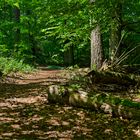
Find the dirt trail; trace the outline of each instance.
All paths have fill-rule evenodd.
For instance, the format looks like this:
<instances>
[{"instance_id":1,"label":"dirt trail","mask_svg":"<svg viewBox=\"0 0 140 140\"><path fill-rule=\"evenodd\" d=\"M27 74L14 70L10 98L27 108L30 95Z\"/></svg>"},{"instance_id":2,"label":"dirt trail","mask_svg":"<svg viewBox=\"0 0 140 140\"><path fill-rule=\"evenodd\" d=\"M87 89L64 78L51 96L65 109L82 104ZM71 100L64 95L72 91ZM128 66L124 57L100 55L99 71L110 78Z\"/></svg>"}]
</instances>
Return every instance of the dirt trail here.
<instances>
[{"instance_id":1,"label":"dirt trail","mask_svg":"<svg viewBox=\"0 0 140 140\"><path fill-rule=\"evenodd\" d=\"M61 76L64 71L60 70L38 70L37 72L30 74L25 74L21 76L17 76L15 77L9 76L5 81L5 82L0 83L0 97L2 97L1 100L3 97L7 98L6 101L18 102L23 103L28 103L43 102L47 100L46 97L47 96L46 91L47 86L53 84L62 82L66 82L66 79L65 79Z\"/></svg>"},{"instance_id":2,"label":"dirt trail","mask_svg":"<svg viewBox=\"0 0 140 140\"><path fill-rule=\"evenodd\" d=\"M29 74L14 78L8 77L7 82L0 83L0 140L6 140L4 139L13 140L42 140L51 139L55 140L60 139L60 140L85 139L95 139L100 140L104 139L108 140L121 139L136 139L139 134L139 129L136 129L140 126L136 123L131 123L128 121L124 121L120 119L111 118L110 116L93 112L87 111L83 109L66 106L62 106L54 104L48 104L46 87L51 84L56 83L64 82L68 81L64 77L64 70L40 70L33 74Z\"/></svg>"},{"instance_id":3,"label":"dirt trail","mask_svg":"<svg viewBox=\"0 0 140 140\"><path fill-rule=\"evenodd\" d=\"M23 77L12 78L8 80L10 80L15 83L18 84L25 84L38 83L49 82L53 81L51 82L55 81L53 82L58 81L58 83L60 79L62 82L63 78L65 80L62 76L62 73L64 73L64 70L38 70L38 71L31 74L25 74L21 76Z\"/></svg>"}]
</instances>

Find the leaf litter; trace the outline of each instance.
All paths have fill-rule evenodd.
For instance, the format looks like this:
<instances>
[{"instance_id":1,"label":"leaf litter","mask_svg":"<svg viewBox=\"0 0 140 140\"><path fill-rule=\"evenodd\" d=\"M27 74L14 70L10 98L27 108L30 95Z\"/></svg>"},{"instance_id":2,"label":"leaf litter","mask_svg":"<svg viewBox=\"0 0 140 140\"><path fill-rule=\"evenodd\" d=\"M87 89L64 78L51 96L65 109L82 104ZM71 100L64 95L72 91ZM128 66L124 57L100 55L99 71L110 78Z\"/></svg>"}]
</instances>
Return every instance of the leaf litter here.
<instances>
[{"instance_id":1,"label":"leaf litter","mask_svg":"<svg viewBox=\"0 0 140 140\"><path fill-rule=\"evenodd\" d=\"M124 120L120 118L113 118L109 115L82 109L83 108L77 108L64 105L49 104L47 100L47 94L46 90L47 86L55 82L61 83L68 81L63 76L63 70L41 70L34 74L23 75L22 78L17 78L11 77L9 81L0 83L0 139L4 140L5 139L13 140L23 139L27 140L42 139L58 139L62 140L83 139L95 139L100 140L104 139L108 140L121 139L136 139L140 138L140 122L131 120Z\"/></svg>"}]
</instances>

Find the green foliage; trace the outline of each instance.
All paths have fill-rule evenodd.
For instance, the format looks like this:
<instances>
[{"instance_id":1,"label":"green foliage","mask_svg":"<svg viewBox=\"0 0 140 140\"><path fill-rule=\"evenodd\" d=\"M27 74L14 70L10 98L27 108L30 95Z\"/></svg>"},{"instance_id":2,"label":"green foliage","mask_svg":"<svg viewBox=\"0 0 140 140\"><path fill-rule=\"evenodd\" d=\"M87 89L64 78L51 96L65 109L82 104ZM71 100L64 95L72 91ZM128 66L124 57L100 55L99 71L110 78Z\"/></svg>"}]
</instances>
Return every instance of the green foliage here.
<instances>
[{"instance_id":1,"label":"green foliage","mask_svg":"<svg viewBox=\"0 0 140 140\"><path fill-rule=\"evenodd\" d=\"M63 1L63 3L57 0L55 3L60 2L56 10L55 6L54 8L53 6L49 14L49 11L48 13L50 16L46 29L45 28L41 31L48 36L55 38L58 42L60 50L63 52L67 50L70 46L74 46L74 54L76 61L76 63L80 63L77 61L82 61L82 57L85 57L83 61L84 61L86 57L88 61L89 59L89 57L84 55L81 56L84 50L88 55L89 53L89 36L90 32L89 27L89 17L87 4L80 1L76 1L71 2L67 1ZM57 14L57 9L59 11ZM60 12L59 10L61 10L61 14ZM63 6L63 10L62 8ZM71 10L72 8L72 12Z\"/></svg>"},{"instance_id":2,"label":"green foliage","mask_svg":"<svg viewBox=\"0 0 140 140\"><path fill-rule=\"evenodd\" d=\"M139 102L135 102L128 99L122 99L118 97L110 96L107 97L107 102L111 103L115 105L119 105L126 106L131 108L135 108L140 109L140 103Z\"/></svg>"},{"instance_id":3,"label":"green foliage","mask_svg":"<svg viewBox=\"0 0 140 140\"><path fill-rule=\"evenodd\" d=\"M82 87L78 84L72 84L71 83L70 88L75 91L80 90L78 89Z\"/></svg>"},{"instance_id":4,"label":"green foliage","mask_svg":"<svg viewBox=\"0 0 140 140\"><path fill-rule=\"evenodd\" d=\"M116 24L121 24L121 28L122 36L126 31L127 35L121 42L121 54L124 52L128 52L140 43L140 36L139 32L140 28L139 24L140 12L140 5L139 1L129 0L117 1L111 0L103 1L105 0L96 1L92 3L86 0L44 0L46 1L41 0L39 1L35 0L31 1L23 0L22 1L16 0L0 0L0 18L1 16L0 25L0 56L4 56L8 57L11 56L17 59L21 60L21 59L28 63L32 62L42 64L64 64L64 52L68 50L69 47L73 46L74 50L74 64L89 66L90 62L90 31L95 28L98 23L101 28L103 46L104 58L109 59L110 58L109 47L110 34L112 29L116 29L118 25ZM139 64L140 57L138 53L140 47L138 47L133 54L123 61L131 64L135 63ZM121 13L121 21L118 21L117 15L113 14L118 10L118 5L122 5L122 9L118 12ZM20 12L19 22L15 21L16 16L14 10L17 8ZM17 42L16 37L17 35L19 39Z\"/></svg>"},{"instance_id":5,"label":"green foliage","mask_svg":"<svg viewBox=\"0 0 140 140\"><path fill-rule=\"evenodd\" d=\"M13 58L10 58L0 57L0 71L4 74L2 75L6 75L10 73L11 72L21 72L26 73L31 72L35 69L34 68L26 64L24 64L22 60L20 61L17 60Z\"/></svg>"}]
</instances>

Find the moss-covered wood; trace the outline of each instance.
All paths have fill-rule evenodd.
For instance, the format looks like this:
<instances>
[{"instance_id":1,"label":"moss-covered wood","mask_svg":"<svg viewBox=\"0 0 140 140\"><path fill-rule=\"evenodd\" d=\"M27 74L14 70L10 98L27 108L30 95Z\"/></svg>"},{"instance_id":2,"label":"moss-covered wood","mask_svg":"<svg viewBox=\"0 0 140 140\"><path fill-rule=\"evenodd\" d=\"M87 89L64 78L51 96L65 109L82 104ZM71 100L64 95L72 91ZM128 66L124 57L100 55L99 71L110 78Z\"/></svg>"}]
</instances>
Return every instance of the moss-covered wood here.
<instances>
[{"instance_id":1,"label":"moss-covered wood","mask_svg":"<svg viewBox=\"0 0 140 140\"><path fill-rule=\"evenodd\" d=\"M104 71L100 72L92 70L92 71L87 74L88 77L90 77L93 83L97 83L110 84L115 84L127 86L134 85L138 84L137 83L137 81L135 80L133 75L129 75L118 72Z\"/></svg>"},{"instance_id":2,"label":"moss-covered wood","mask_svg":"<svg viewBox=\"0 0 140 140\"><path fill-rule=\"evenodd\" d=\"M48 98L49 102L64 104L67 104L78 107L86 108L100 112L108 113L114 116L120 117L128 119L133 119L140 120L140 103L131 101L132 100L125 99L121 99L112 95L110 95L103 93L98 93L100 94L94 93L90 94L86 92L82 91L75 91L68 87L64 86L53 85L49 87L48 92Z\"/></svg>"}]
</instances>

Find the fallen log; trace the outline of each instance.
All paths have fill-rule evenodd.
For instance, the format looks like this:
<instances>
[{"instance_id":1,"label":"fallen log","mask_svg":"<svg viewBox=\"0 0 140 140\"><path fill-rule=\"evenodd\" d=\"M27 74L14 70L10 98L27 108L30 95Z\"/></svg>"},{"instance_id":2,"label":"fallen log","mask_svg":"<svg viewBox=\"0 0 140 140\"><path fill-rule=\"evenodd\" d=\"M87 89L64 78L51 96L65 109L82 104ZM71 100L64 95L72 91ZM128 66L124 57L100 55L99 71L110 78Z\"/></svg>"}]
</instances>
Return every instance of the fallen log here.
<instances>
[{"instance_id":1,"label":"fallen log","mask_svg":"<svg viewBox=\"0 0 140 140\"><path fill-rule=\"evenodd\" d=\"M93 93L93 94L82 91L75 91L72 89L68 87L64 86L53 85L49 87L48 92L48 101L52 103L56 103L72 105L72 106L86 108L100 112L108 113L112 115L112 116L125 118L126 119L131 119L140 120L140 103L136 102L126 99L121 99L112 95L108 95L104 93Z\"/></svg>"},{"instance_id":2,"label":"fallen log","mask_svg":"<svg viewBox=\"0 0 140 140\"><path fill-rule=\"evenodd\" d=\"M137 83L137 81L135 80L133 75L130 76L126 74L116 72L106 71L102 71L100 72L92 70L92 71L89 72L86 76L90 77L92 82L93 83L108 84L114 84L126 86L131 86L129 85L135 86Z\"/></svg>"}]
</instances>

